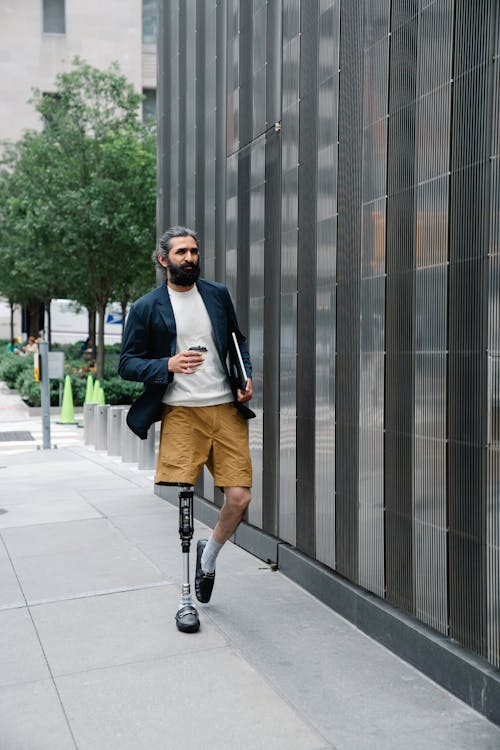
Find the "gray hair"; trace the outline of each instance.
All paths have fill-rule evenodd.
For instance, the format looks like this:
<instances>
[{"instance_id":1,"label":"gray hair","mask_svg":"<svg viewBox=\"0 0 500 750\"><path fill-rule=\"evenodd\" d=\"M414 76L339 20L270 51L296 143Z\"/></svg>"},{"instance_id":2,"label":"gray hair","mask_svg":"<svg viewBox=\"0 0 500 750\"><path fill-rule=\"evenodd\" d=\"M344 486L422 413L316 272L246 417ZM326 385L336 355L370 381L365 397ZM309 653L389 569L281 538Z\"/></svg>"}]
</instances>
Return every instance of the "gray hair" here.
<instances>
[{"instance_id":1,"label":"gray hair","mask_svg":"<svg viewBox=\"0 0 500 750\"><path fill-rule=\"evenodd\" d=\"M182 226L173 226L166 230L164 234L160 238L158 248L155 249L152 255L153 260L160 269L165 270L163 266L159 262L158 258L160 257L166 259L171 248L171 239L178 237L184 237L188 236L194 238L199 248L199 242L198 237L195 231L188 227Z\"/></svg>"}]
</instances>

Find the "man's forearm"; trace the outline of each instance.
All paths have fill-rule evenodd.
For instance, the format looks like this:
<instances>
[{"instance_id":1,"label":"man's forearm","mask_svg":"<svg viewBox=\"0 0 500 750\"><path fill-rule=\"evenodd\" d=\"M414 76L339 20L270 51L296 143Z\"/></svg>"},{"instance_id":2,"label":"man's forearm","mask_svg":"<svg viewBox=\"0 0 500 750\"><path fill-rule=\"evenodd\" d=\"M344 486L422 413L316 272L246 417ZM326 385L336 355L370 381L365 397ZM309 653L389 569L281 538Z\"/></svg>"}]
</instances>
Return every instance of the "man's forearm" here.
<instances>
[{"instance_id":1,"label":"man's forearm","mask_svg":"<svg viewBox=\"0 0 500 750\"><path fill-rule=\"evenodd\" d=\"M121 355L118 372L123 379L150 384L166 385L171 381L173 376L168 370L169 357L155 359L145 358L125 354Z\"/></svg>"}]
</instances>

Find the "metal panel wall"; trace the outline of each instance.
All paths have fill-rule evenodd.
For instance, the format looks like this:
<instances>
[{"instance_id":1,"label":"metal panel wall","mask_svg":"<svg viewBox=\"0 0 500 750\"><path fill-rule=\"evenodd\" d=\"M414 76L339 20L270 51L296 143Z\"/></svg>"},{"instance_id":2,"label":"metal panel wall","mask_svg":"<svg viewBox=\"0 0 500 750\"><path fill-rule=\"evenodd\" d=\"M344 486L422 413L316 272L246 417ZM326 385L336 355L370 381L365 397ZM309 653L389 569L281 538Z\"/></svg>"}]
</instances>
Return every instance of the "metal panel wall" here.
<instances>
[{"instance_id":1,"label":"metal panel wall","mask_svg":"<svg viewBox=\"0 0 500 750\"><path fill-rule=\"evenodd\" d=\"M386 251L387 282L386 287L386 375L385 398L386 407L385 468L385 508L386 590L388 599L407 611L414 612L413 539L413 497L414 329L415 204L416 184L415 150L418 17L407 0L393 0L392 7L389 85L387 242Z\"/></svg>"},{"instance_id":2,"label":"metal panel wall","mask_svg":"<svg viewBox=\"0 0 500 750\"><path fill-rule=\"evenodd\" d=\"M226 169L226 233L225 256L225 279L233 299L235 306L237 306L237 269L238 235L238 157L237 153L239 144L239 0L227 0L227 72L226 85L227 89L226 148L227 152Z\"/></svg>"},{"instance_id":3,"label":"metal panel wall","mask_svg":"<svg viewBox=\"0 0 500 750\"><path fill-rule=\"evenodd\" d=\"M488 401L487 405L488 415L487 469L487 571L488 659L500 668L500 234L498 230L498 221L500 201L500 184L499 155L497 152L492 175L492 215L496 212L497 232L491 236L490 243L491 252L489 273L488 308Z\"/></svg>"},{"instance_id":4,"label":"metal panel wall","mask_svg":"<svg viewBox=\"0 0 500 750\"><path fill-rule=\"evenodd\" d=\"M280 348L280 474L279 537L292 544L296 543L296 413L297 303L298 204L299 122L299 70L300 48L300 0L283 0L282 105L282 165L281 240L281 301Z\"/></svg>"},{"instance_id":5,"label":"metal panel wall","mask_svg":"<svg viewBox=\"0 0 500 750\"><path fill-rule=\"evenodd\" d=\"M493 61L495 21L498 11L498 2L486 1L470 6L457 3L455 20L450 204L449 330L448 391L448 504L449 536L449 631L452 636L485 657L488 651L487 580L487 401L488 366L487 362L489 249L492 127Z\"/></svg>"},{"instance_id":6,"label":"metal panel wall","mask_svg":"<svg viewBox=\"0 0 500 750\"><path fill-rule=\"evenodd\" d=\"M157 187L157 215L157 240L170 224L170 178L171 170L170 159L171 155L170 148L171 139L170 126L170 107L166 105L171 101L171 85L169 71L164 65L160 65L158 73L157 98L157 166L158 170ZM158 29L163 30L170 21L170 0L160 3L158 9ZM158 40L158 60L164 60L171 52L167 51L168 39L165 33L160 33ZM163 273L158 272L158 283L163 283Z\"/></svg>"},{"instance_id":7,"label":"metal panel wall","mask_svg":"<svg viewBox=\"0 0 500 750\"><path fill-rule=\"evenodd\" d=\"M492 73L493 83L490 200L489 275L488 298L488 379L487 412L488 423L487 434L487 600L488 658L495 666L500 667L500 12L497 7L496 28Z\"/></svg>"},{"instance_id":8,"label":"metal panel wall","mask_svg":"<svg viewBox=\"0 0 500 750\"><path fill-rule=\"evenodd\" d=\"M249 290L249 325L248 329L249 347L252 354L253 384L255 395L252 401L252 407L257 417L249 422L250 449L252 458L253 474L252 502L249 509L249 522L262 528L263 469L263 370L264 348L263 344L264 318L265 224L265 156L266 146L265 134L251 144L250 161L250 220L249 243L250 257Z\"/></svg>"},{"instance_id":9,"label":"metal panel wall","mask_svg":"<svg viewBox=\"0 0 500 750\"><path fill-rule=\"evenodd\" d=\"M250 446L254 470L253 499L248 516L250 523L277 534L277 489L279 382L275 378L279 357L279 275L280 271L279 252L280 219L278 210L281 190L277 141L281 108L280 84L281 80L281 0L254 0L250 2L227 2L227 90L226 249L226 281L235 301L241 329L248 333L253 363L255 396L252 405L257 417L249 423ZM266 514L262 509L266 498Z\"/></svg>"},{"instance_id":10,"label":"metal panel wall","mask_svg":"<svg viewBox=\"0 0 500 750\"><path fill-rule=\"evenodd\" d=\"M315 491L316 497L315 530L317 559L333 568L335 564L335 367L336 293L337 177L338 149L338 109L340 30L340 0L322 4L319 17L317 131L316 274L316 308L315 453Z\"/></svg>"},{"instance_id":11,"label":"metal panel wall","mask_svg":"<svg viewBox=\"0 0 500 750\"><path fill-rule=\"evenodd\" d=\"M226 276L225 272L226 220L226 165L227 101L227 21L228 13L226 0L216 0L216 33L215 104L216 108L215 117L215 200L214 223L215 269L215 276L218 281L224 282Z\"/></svg>"},{"instance_id":12,"label":"metal panel wall","mask_svg":"<svg viewBox=\"0 0 500 750\"><path fill-rule=\"evenodd\" d=\"M456 640L500 667L500 4L495 0L474 3L440 0L164 0L160 15L158 232L168 223L194 222L201 232L205 276L227 282L253 357L256 419L249 425L255 481L248 520ZM208 475L199 487L217 505L223 501Z\"/></svg>"},{"instance_id":13,"label":"metal panel wall","mask_svg":"<svg viewBox=\"0 0 500 750\"><path fill-rule=\"evenodd\" d=\"M360 335L359 470L359 583L383 597L384 591L384 452L385 268L387 162L387 135L389 56L390 1L374 3L367 0L365 7L363 141L361 242Z\"/></svg>"},{"instance_id":14,"label":"metal panel wall","mask_svg":"<svg viewBox=\"0 0 500 750\"><path fill-rule=\"evenodd\" d=\"M364 43L364 4L341 0L339 110L337 282L336 327L336 440L335 463L336 491L336 554L337 570L352 581L358 582L359 411L360 292L361 276L360 242L361 238L362 152Z\"/></svg>"},{"instance_id":15,"label":"metal panel wall","mask_svg":"<svg viewBox=\"0 0 500 750\"><path fill-rule=\"evenodd\" d=\"M187 124L186 120L188 103L185 95L187 80L187 41L186 37L187 7L185 2L179 0L178 7L178 37L177 41L178 55L178 175L178 216L177 223L186 225L186 202L187 198L186 169L186 151L187 145L186 130ZM190 108L194 104L190 102Z\"/></svg>"},{"instance_id":16,"label":"metal panel wall","mask_svg":"<svg viewBox=\"0 0 500 750\"><path fill-rule=\"evenodd\" d=\"M447 604L446 424L447 295L449 173L453 23L453 6L446 0L434 0L419 15L416 127L417 193L415 278L415 363L414 386L414 506L415 608L418 618L446 634L448 621Z\"/></svg>"},{"instance_id":17,"label":"metal panel wall","mask_svg":"<svg viewBox=\"0 0 500 750\"><path fill-rule=\"evenodd\" d=\"M297 456L297 498L296 503L297 521L296 538L297 547L311 556L315 556L315 512L315 375L313 363L316 357L314 332L316 324L316 214L318 179L317 145L318 58L319 16L317 3L303 3L300 9L299 126L298 203L297 306L297 337L300 344L297 348Z\"/></svg>"},{"instance_id":18,"label":"metal panel wall","mask_svg":"<svg viewBox=\"0 0 500 750\"><path fill-rule=\"evenodd\" d=\"M179 216L179 195L180 191L179 180L179 160L180 156L179 135L180 100L179 89L179 0L169 0L170 13L166 13L164 33L167 39L166 49L167 61L166 66L170 80L170 105L167 110L170 122L170 142L169 146L170 154L170 188L169 192L170 204L170 224L179 224L182 220Z\"/></svg>"},{"instance_id":19,"label":"metal panel wall","mask_svg":"<svg viewBox=\"0 0 500 750\"><path fill-rule=\"evenodd\" d=\"M195 49L197 37L196 30L196 0L184 0L185 26L185 37L181 39L181 61L184 56L185 72L184 90L181 83L181 91L185 91L183 98L185 105L185 123L181 138L181 149L183 136L185 133L185 155L184 159L185 165L185 217L184 222L189 226L196 227L196 180L197 166L196 162L197 148L197 112L198 108L204 109L204 97L200 99L197 95L196 78L198 50L196 55L190 54L191 50ZM199 55L204 56L204 39L200 46ZM202 119L200 119L200 127L202 124Z\"/></svg>"},{"instance_id":20,"label":"metal panel wall","mask_svg":"<svg viewBox=\"0 0 500 750\"><path fill-rule=\"evenodd\" d=\"M264 292L265 299L263 341L264 352L263 371L263 415L263 438L265 449L265 459L263 463L262 490L262 520L263 530L278 536L279 508L281 493L279 479L280 447L279 440L280 418L280 379L276 377L280 364L280 302L281 274L280 236L281 228L281 146L279 126L270 128L266 134L265 199L265 259ZM279 88L272 85L275 74L271 63L268 67L268 114L273 118L281 112L281 96ZM281 12L277 15L273 9L269 26L272 31L273 46L278 46L281 51ZM273 103L272 98L275 94L279 95L279 101ZM277 2L272 4L278 7L282 4Z\"/></svg>"},{"instance_id":21,"label":"metal panel wall","mask_svg":"<svg viewBox=\"0 0 500 750\"><path fill-rule=\"evenodd\" d=\"M216 89L217 64L216 51L217 26L216 22L217 6L210 7L202 0L197 0L197 61L199 59L197 80L197 140L202 146L202 150L197 154L196 174L197 182L197 229L203 238L203 272L206 278L216 279L215 225L216 187L216 122L217 112Z\"/></svg>"}]
</instances>

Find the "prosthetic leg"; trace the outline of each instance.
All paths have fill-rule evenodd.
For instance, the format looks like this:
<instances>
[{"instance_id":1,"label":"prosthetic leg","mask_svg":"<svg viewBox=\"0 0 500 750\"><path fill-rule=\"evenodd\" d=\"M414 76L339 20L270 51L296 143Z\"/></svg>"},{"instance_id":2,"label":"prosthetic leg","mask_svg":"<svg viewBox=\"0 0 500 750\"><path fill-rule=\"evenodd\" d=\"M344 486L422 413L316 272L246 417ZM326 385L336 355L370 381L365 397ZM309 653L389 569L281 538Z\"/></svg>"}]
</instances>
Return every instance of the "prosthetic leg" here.
<instances>
[{"instance_id":1,"label":"prosthetic leg","mask_svg":"<svg viewBox=\"0 0 500 750\"><path fill-rule=\"evenodd\" d=\"M198 613L191 597L189 569L189 562L190 544L194 533L193 516L193 488L189 485L181 485L181 489L179 493L179 532L183 556L183 568L184 572L182 588L182 593L179 608L176 614L176 624L178 629L183 632L195 632L199 630L200 625Z\"/></svg>"}]
</instances>

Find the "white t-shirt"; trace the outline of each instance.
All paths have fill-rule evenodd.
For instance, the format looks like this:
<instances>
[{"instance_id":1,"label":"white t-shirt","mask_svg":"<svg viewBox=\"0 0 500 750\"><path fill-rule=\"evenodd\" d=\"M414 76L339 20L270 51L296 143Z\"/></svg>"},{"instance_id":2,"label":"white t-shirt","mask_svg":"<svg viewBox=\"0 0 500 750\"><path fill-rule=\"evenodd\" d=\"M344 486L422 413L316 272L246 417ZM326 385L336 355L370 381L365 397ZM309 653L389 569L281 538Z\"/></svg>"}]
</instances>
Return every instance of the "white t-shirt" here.
<instances>
[{"instance_id":1,"label":"white t-shirt","mask_svg":"<svg viewBox=\"0 0 500 750\"><path fill-rule=\"evenodd\" d=\"M193 346L205 346L207 351L204 355L204 363L192 374L174 373L174 379L167 388L163 397L163 403L174 406L210 406L234 401L226 374L217 351L210 319L202 298L195 284L192 289L185 292L177 292L167 287L176 322L177 340L176 354Z\"/></svg>"}]
</instances>

